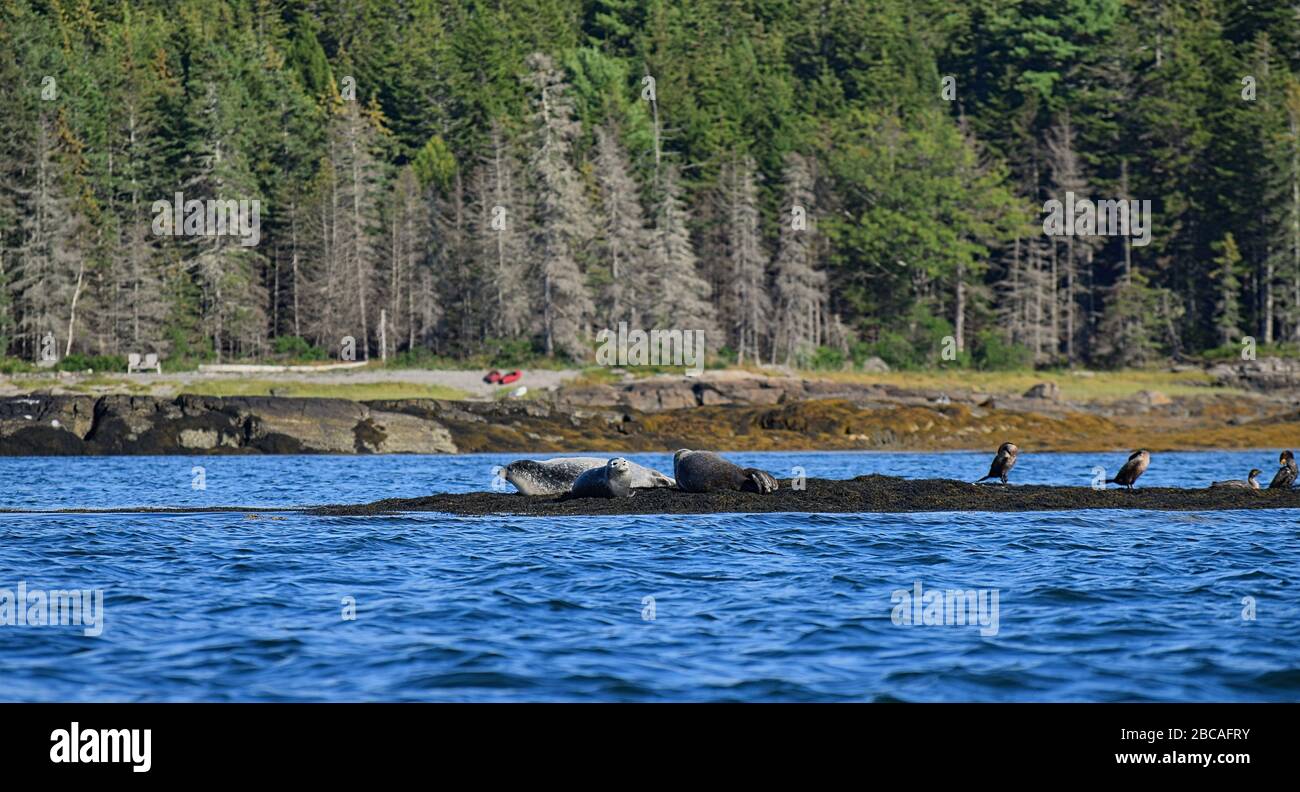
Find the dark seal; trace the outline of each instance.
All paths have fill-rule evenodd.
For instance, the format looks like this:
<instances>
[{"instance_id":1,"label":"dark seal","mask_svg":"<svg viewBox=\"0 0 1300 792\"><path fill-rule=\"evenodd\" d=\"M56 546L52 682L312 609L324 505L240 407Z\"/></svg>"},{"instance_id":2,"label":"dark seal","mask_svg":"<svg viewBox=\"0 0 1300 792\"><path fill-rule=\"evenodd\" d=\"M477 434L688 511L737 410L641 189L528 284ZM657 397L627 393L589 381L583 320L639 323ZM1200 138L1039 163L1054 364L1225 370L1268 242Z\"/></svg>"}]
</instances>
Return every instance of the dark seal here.
<instances>
[{"instance_id":1,"label":"dark seal","mask_svg":"<svg viewBox=\"0 0 1300 792\"><path fill-rule=\"evenodd\" d=\"M777 480L768 473L754 468L742 468L712 452L683 449L674 454L674 476L680 489L689 492L702 493L724 491L740 491L766 494L778 489Z\"/></svg>"}]
</instances>

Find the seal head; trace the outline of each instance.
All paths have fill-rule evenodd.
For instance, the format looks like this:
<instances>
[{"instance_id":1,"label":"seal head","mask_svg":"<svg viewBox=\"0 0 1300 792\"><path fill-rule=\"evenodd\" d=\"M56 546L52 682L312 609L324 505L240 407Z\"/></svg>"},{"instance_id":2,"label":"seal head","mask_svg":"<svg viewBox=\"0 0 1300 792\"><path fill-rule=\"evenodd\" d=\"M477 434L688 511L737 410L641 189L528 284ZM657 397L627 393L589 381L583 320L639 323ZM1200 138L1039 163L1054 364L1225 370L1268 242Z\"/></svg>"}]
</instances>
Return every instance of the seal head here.
<instances>
[{"instance_id":1,"label":"seal head","mask_svg":"<svg viewBox=\"0 0 1300 792\"><path fill-rule=\"evenodd\" d=\"M612 458L602 467L592 468L585 471L575 480L568 497L581 498L601 497L606 498L621 498L630 497L632 493L632 483L631 464L624 458Z\"/></svg>"}]
</instances>

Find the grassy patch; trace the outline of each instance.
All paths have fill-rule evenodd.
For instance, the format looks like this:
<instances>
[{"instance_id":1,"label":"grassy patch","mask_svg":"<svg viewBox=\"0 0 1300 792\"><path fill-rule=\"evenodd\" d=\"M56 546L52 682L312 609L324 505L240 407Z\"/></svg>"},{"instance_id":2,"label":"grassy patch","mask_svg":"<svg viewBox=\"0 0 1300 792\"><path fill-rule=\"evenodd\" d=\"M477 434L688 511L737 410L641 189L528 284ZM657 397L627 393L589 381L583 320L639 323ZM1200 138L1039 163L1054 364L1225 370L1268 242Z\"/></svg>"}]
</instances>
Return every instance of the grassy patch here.
<instances>
[{"instance_id":1,"label":"grassy patch","mask_svg":"<svg viewBox=\"0 0 1300 792\"><path fill-rule=\"evenodd\" d=\"M623 378L623 374L614 373L612 369L607 367L589 367L582 370L580 374L566 382L566 386L612 385L621 382Z\"/></svg>"},{"instance_id":2,"label":"grassy patch","mask_svg":"<svg viewBox=\"0 0 1300 792\"><path fill-rule=\"evenodd\" d=\"M79 393L88 393L101 392L106 390L116 393L125 393L148 395L154 387L150 384L119 377L104 376L98 375L84 376L66 385L67 390Z\"/></svg>"},{"instance_id":3,"label":"grassy patch","mask_svg":"<svg viewBox=\"0 0 1300 792\"><path fill-rule=\"evenodd\" d=\"M180 388L181 392L211 396L274 396L305 398L336 398L362 401L404 399L429 399L462 400L470 395L464 391L444 386L399 382L353 383L332 384L254 379L215 379L190 382Z\"/></svg>"},{"instance_id":4,"label":"grassy patch","mask_svg":"<svg viewBox=\"0 0 1300 792\"><path fill-rule=\"evenodd\" d=\"M615 384L623 382L626 376L636 380L665 375L680 377L687 375L688 367L665 365L639 365L620 368L596 366L583 368L578 376L568 381L568 385L580 386L587 385ZM746 364L742 366L733 365L727 366L706 366L707 371L727 370L736 371L743 371L759 376L771 376L774 372ZM808 376L822 376L820 372Z\"/></svg>"},{"instance_id":5,"label":"grassy patch","mask_svg":"<svg viewBox=\"0 0 1300 792\"><path fill-rule=\"evenodd\" d=\"M53 378L23 377L11 379L11 384L25 392L33 392L52 389L60 386L64 384L61 380Z\"/></svg>"},{"instance_id":6,"label":"grassy patch","mask_svg":"<svg viewBox=\"0 0 1300 792\"><path fill-rule=\"evenodd\" d=\"M1076 401L1106 401L1130 398L1142 390L1159 391L1171 396L1206 395L1215 383L1214 379L1202 370L1179 372L1152 370L1091 371L1066 369L1040 370L981 371L968 368L898 370L885 373L809 370L793 372L799 377L895 386L905 388L943 390L974 390L996 394L1021 394L1037 383L1051 381L1059 385L1065 399ZM566 383L566 387L590 385L615 384L622 381L624 375L612 373L610 368L592 367L583 370L579 376ZM636 379L660 373L680 373L680 369L656 367L634 367L626 370ZM758 376L782 376L776 372L752 366L729 366L729 370L746 372ZM1236 389L1215 387L1214 393L1238 393Z\"/></svg>"},{"instance_id":7,"label":"grassy patch","mask_svg":"<svg viewBox=\"0 0 1300 792\"><path fill-rule=\"evenodd\" d=\"M1183 372L1135 370L1085 372L1068 370L977 371L968 369L936 369L932 370L879 373L847 372L809 372L805 376L924 389L973 389L996 394L1021 394L1038 382L1053 381L1059 385L1064 399L1081 401L1127 399L1142 390L1160 391L1168 395L1205 395L1215 380L1201 370ZM1219 388L1214 392L1231 393L1233 389Z\"/></svg>"}]
</instances>

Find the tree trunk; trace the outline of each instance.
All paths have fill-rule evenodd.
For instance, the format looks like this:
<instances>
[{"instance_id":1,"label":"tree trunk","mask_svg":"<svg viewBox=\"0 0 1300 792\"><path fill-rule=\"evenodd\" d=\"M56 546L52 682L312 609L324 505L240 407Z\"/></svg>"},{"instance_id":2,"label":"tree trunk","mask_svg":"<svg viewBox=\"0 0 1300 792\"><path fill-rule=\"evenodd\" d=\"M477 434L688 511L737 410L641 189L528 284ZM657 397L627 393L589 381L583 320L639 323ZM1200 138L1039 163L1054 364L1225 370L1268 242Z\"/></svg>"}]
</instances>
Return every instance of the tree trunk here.
<instances>
[{"instance_id":1,"label":"tree trunk","mask_svg":"<svg viewBox=\"0 0 1300 792\"><path fill-rule=\"evenodd\" d=\"M68 335L65 347L64 357L67 357L71 352L75 330L76 308L82 288L85 270L85 256L82 256L80 261L77 279L74 290L73 296L71 301L68 328Z\"/></svg>"},{"instance_id":2,"label":"tree trunk","mask_svg":"<svg viewBox=\"0 0 1300 792\"><path fill-rule=\"evenodd\" d=\"M956 270L955 309L955 316L954 321L956 349L958 353L964 352L965 346L964 332L965 328L965 316L966 303L964 283L964 265L959 263Z\"/></svg>"},{"instance_id":3,"label":"tree trunk","mask_svg":"<svg viewBox=\"0 0 1300 792\"><path fill-rule=\"evenodd\" d=\"M1073 366L1075 362L1074 343L1075 307L1074 303L1075 283L1075 266L1073 237L1068 237L1067 245L1066 274L1066 358L1067 366Z\"/></svg>"},{"instance_id":4,"label":"tree trunk","mask_svg":"<svg viewBox=\"0 0 1300 792\"><path fill-rule=\"evenodd\" d=\"M361 325L362 337L363 360L369 360L369 346L366 286L362 265L361 244L365 229L362 221L360 204L361 196L361 184L355 134L354 132L349 144L351 149L353 229L352 251L356 273Z\"/></svg>"}]
</instances>

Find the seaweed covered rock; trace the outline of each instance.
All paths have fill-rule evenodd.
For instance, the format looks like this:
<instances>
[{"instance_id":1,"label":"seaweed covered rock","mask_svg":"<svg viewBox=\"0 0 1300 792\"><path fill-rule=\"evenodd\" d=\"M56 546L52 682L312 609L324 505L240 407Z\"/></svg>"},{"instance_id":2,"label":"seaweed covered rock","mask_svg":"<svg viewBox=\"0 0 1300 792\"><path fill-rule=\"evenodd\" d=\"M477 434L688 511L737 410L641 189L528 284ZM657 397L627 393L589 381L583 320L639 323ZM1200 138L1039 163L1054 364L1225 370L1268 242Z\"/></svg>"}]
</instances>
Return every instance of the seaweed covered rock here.
<instances>
[{"instance_id":1,"label":"seaweed covered rock","mask_svg":"<svg viewBox=\"0 0 1300 792\"><path fill-rule=\"evenodd\" d=\"M667 488L635 491L634 497L619 499L536 496L485 492L435 495L420 498L383 500L368 504L328 506L309 510L322 515L363 515L418 511L442 512L459 515L596 516L648 514L747 513L801 512L806 513L937 512L979 511L988 512L1065 511L1084 509L1137 509L1187 511L1300 508L1300 490L1252 490L1232 488L1142 488L1131 491L1115 489L1097 490L1089 487L976 485L948 479L913 480L872 474L848 480L807 479L805 489L793 489L787 480L773 493L729 492L689 493Z\"/></svg>"}]
</instances>

